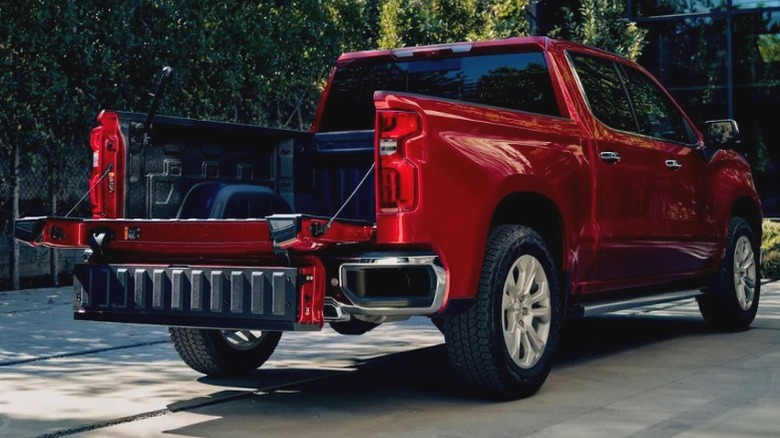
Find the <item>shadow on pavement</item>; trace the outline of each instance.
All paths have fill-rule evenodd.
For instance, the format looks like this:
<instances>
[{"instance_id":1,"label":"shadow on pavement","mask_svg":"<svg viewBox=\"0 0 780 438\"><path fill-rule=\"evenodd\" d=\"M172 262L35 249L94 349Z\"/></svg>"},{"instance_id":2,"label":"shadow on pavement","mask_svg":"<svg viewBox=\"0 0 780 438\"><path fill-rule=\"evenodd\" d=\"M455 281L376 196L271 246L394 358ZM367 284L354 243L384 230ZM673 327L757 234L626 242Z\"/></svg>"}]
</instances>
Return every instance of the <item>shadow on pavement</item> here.
<instances>
[{"instance_id":1,"label":"shadow on pavement","mask_svg":"<svg viewBox=\"0 0 780 438\"><path fill-rule=\"evenodd\" d=\"M336 373L333 377L257 391L235 403L216 404L192 409L191 413L206 416L203 422L165 432L195 437L240 436L255 434L282 435L292 433L305 422L317 429L319 436L338 436L335 423L371 418L387 418L421 411L453 413L464 407L480 410L484 408L523 409L533 403L533 398L509 403L496 403L473 397L458 386L450 371L444 345L431 347L395 354L358 364L354 372ZM557 369L585 366L591 361L608 360L610 356L669 340L712 333L700 319L641 316L611 316L571 321L565 326L553 375ZM214 379L200 379L203 383L251 388L268 388L268 379L276 380L292 370L260 370L252 378L220 382ZM306 379L306 371L297 377Z\"/></svg>"},{"instance_id":2,"label":"shadow on pavement","mask_svg":"<svg viewBox=\"0 0 780 438\"><path fill-rule=\"evenodd\" d=\"M654 343L676 338L696 335L717 333L700 318L694 318L647 315L638 316L606 315L608 316L580 319L569 319L563 329L556 362L558 366L574 365Z\"/></svg>"}]
</instances>

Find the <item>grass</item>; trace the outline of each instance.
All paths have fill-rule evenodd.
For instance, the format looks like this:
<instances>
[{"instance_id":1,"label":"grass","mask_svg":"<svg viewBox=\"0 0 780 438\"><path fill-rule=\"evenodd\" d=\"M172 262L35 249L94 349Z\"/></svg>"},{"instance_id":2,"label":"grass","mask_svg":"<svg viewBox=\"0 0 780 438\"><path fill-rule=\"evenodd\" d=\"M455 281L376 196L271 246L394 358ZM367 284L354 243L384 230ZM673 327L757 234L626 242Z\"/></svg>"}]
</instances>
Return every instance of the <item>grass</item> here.
<instances>
[{"instance_id":1,"label":"grass","mask_svg":"<svg viewBox=\"0 0 780 438\"><path fill-rule=\"evenodd\" d=\"M761 273L763 279L768 280L776 280L780 279L780 223L765 220L763 223L763 237L761 247L762 252Z\"/></svg>"}]
</instances>

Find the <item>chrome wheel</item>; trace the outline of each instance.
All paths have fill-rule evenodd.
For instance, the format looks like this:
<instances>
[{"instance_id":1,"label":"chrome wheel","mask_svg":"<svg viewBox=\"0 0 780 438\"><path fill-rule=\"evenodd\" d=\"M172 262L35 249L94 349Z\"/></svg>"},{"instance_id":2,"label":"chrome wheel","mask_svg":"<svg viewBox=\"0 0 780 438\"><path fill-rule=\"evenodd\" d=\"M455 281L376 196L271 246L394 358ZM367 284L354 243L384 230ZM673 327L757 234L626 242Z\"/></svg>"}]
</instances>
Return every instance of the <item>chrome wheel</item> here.
<instances>
[{"instance_id":1,"label":"chrome wheel","mask_svg":"<svg viewBox=\"0 0 780 438\"><path fill-rule=\"evenodd\" d=\"M237 350L249 350L260 344L265 338L265 333L260 331L242 330L221 330L220 333L224 340L233 348Z\"/></svg>"},{"instance_id":2,"label":"chrome wheel","mask_svg":"<svg viewBox=\"0 0 780 438\"><path fill-rule=\"evenodd\" d=\"M516 260L511 267L504 283L502 298L502 310L501 314L504 340L508 353L516 365L524 369L532 368L539 361L542 356L549 338L551 317L550 288L546 274L540 262L534 257L530 255L523 255Z\"/></svg>"},{"instance_id":3,"label":"chrome wheel","mask_svg":"<svg viewBox=\"0 0 780 438\"><path fill-rule=\"evenodd\" d=\"M737 241L734 250L733 264L734 282L737 300L741 308L744 310L750 309L753 303L756 283L757 279L756 272L755 255L749 239L743 235Z\"/></svg>"}]
</instances>

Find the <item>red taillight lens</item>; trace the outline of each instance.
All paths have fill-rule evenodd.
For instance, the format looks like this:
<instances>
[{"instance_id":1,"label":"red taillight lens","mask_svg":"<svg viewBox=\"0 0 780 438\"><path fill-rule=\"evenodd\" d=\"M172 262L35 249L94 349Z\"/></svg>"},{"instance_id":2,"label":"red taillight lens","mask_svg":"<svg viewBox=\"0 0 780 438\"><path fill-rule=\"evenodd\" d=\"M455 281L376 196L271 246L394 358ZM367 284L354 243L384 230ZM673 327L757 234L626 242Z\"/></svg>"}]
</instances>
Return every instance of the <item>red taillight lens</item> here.
<instances>
[{"instance_id":1,"label":"red taillight lens","mask_svg":"<svg viewBox=\"0 0 780 438\"><path fill-rule=\"evenodd\" d=\"M417 167L409 160L406 145L408 139L420 132L421 128L420 118L418 114L412 112L394 111L378 111L377 116L377 142L379 167L378 178L378 190L379 208L406 211L412 210L416 206L417 190Z\"/></svg>"}]
</instances>

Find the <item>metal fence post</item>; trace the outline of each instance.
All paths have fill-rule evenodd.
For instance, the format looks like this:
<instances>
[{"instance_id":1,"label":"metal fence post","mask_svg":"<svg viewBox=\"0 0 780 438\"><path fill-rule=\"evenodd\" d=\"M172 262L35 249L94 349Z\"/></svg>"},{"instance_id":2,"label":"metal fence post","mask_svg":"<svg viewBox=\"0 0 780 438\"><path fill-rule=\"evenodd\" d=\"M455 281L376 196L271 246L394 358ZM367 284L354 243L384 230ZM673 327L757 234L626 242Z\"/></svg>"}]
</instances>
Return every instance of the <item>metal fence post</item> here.
<instances>
[{"instance_id":1,"label":"metal fence post","mask_svg":"<svg viewBox=\"0 0 780 438\"><path fill-rule=\"evenodd\" d=\"M20 183L20 148L17 135L17 140L14 145L13 149L12 168L12 193L13 198L12 203L12 220L19 219ZM10 265L11 287L14 291L20 289L20 249L19 242L11 236L11 256ZM12 234L13 232L13 224L12 226Z\"/></svg>"}]
</instances>

